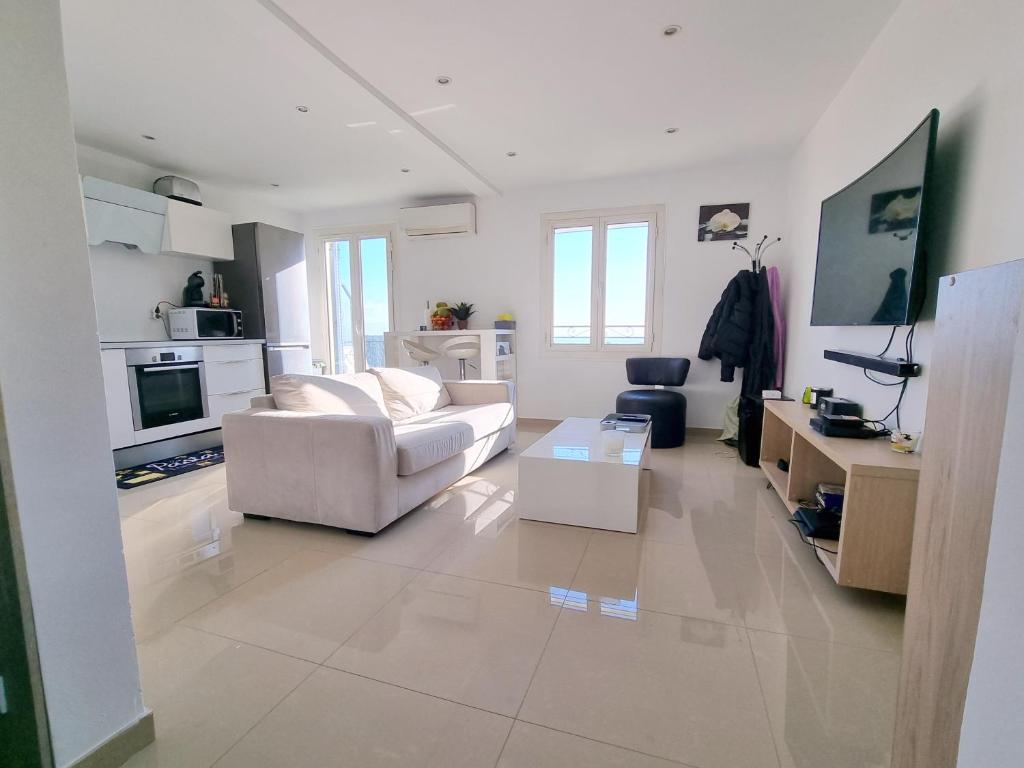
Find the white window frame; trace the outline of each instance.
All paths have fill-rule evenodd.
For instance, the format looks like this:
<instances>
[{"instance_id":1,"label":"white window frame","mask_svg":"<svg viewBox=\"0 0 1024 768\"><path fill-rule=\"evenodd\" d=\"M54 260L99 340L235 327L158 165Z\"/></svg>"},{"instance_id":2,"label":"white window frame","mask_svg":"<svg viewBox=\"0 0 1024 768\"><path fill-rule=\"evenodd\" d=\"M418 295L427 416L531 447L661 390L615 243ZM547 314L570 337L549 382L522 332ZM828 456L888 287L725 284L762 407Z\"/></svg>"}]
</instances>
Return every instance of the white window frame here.
<instances>
[{"instance_id":1,"label":"white window frame","mask_svg":"<svg viewBox=\"0 0 1024 768\"><path fill-rule=\"evenodd\" d=\"M599 359L620 359L643 353L653 354L660 350L664 256L665 209L663 205L644 206L551 213L542 216L543 252L541 282L542 287L543 341L542 349L545 356ZM648 222L647 294L644 344L604 344L605 282L606 263L605 252L606 228L609 224ZM553 343L554 293L554 230L574 226L592 226L591 299L591 342L587 344L557 344Z\"/></svg>"},{"instance_id":2,"label":"white window frame","mask_svg":"<svg viewBox=\"0 0 1024 768\"><path fill-rule=\"evenodd\" d=\"M356 372L366 371L365 346L365 330L363 326L363 295L360 240L385 238L387 245L388 316L389 329L394 330L395 315L394 266L394 232L391 226L361 227L334 230L329 234L321 234L319 242L320 256L324 265L327 320L329 371L336 371L336 352L332 287L333 281L331 260L327 248L328 243L347 241L349 245L350 272L352 283L352 317L354 365Z\"/></svg>"}]
</instances>

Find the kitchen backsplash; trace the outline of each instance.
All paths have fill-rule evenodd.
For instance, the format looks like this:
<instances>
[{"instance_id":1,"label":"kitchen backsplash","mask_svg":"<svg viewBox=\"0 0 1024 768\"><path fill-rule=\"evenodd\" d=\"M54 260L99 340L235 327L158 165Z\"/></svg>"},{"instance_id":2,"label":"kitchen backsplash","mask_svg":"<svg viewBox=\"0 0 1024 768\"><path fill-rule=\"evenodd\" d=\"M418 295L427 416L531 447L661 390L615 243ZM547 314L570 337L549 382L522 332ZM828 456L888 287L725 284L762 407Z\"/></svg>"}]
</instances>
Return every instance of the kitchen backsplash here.
<instances>
[{"instance_id":1,"label":"kitchen backsplash","mask_svg":"<svg viewBox=\"0 0 1024 768\"><path fill-rule=\"evenodd\" d=\"M189 275L196 270L201 270L208 285L203 289L207 294L212 282L212 261L176 256L147 254L118 245L108 243L89 248L100 340L105 342L163 340L168 338L163 321L151 319L151 312L159 300L166 300L180 305L184 286Z\"/></svg>"}]
</instances>

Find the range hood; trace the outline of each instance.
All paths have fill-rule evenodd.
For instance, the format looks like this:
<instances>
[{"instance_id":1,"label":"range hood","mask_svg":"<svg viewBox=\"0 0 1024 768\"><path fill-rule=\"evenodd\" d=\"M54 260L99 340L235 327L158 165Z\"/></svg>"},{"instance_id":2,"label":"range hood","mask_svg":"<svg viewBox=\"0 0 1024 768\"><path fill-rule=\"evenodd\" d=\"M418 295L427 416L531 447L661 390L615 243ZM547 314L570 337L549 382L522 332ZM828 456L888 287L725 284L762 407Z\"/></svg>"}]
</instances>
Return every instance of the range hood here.
<instances>
[{"instance_id":1,"label":"range hood","mask_svg":"<svg viewBox=\"0 0 1024 768\"><path fill-rule=\"evenodd\" d=\"M117 243L151 254L160 254L163 248L164 233L168 202L166 197L130 187L91 177L83 177L82 183L89 245L97 245L107 242Z\"/></svg>"}]
</instances>

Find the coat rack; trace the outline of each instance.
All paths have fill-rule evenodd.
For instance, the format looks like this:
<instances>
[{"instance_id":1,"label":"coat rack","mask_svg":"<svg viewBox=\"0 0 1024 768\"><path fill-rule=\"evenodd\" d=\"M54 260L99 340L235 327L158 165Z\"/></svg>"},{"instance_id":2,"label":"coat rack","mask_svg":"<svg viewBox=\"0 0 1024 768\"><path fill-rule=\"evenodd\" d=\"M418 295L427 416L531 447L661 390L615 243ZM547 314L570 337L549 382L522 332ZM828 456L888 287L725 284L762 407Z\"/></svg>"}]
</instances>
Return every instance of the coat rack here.
<instances>
[{"instance_id":1,"label":"coat rack","mask_svg":"<svg viewBox=\"0 0 1024 768\"><path fill-rule=\"evenodd\" d=\"M778 237L771 241L766 243L769 236L765 234L755 247L753 253L745 246L737 243L733 241L732 250L740 250L747 254L751 261L751 270L755 273L760 273L762 258L765 252L772 246L781 241L782 237Z\"/></svg>"}]
</instances>

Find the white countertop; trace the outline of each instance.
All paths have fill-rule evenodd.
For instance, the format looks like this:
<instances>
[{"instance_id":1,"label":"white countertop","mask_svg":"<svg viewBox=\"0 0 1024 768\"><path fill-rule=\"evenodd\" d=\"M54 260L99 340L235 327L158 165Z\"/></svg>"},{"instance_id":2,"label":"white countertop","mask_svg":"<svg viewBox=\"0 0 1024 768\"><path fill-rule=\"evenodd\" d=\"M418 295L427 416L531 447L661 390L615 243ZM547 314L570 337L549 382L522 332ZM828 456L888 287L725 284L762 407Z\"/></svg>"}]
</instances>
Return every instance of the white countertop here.
<instances>
[{"instance_id":1,"label":"white countertop","mask_svg":"<svg viewBox=\"0 0 1024 768\"><path fill-rule=\"evenodd\" d=\"M156 348L163 347L198 346L233 345L258 344L264 344L266 339L243 339L232 338L228 339L212 339L190 340L185 339L169 340L134 341L112 342L100 342L100 349Z\"/></svg>"}]
</instances>

